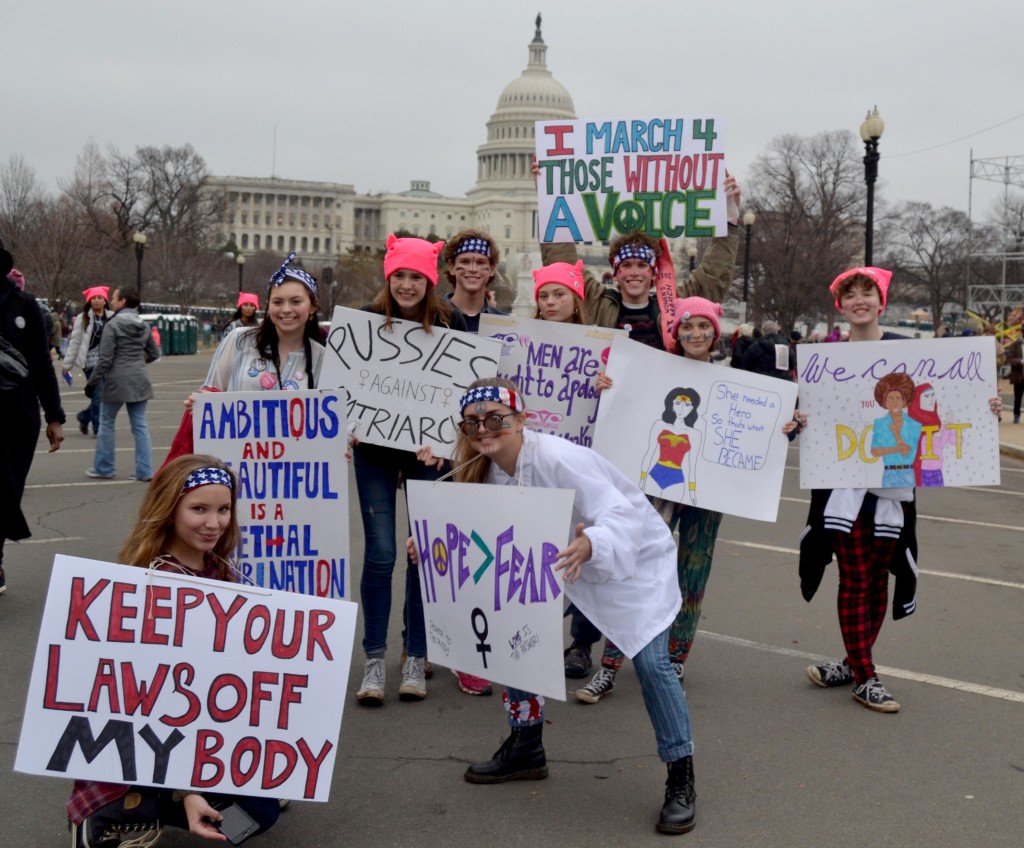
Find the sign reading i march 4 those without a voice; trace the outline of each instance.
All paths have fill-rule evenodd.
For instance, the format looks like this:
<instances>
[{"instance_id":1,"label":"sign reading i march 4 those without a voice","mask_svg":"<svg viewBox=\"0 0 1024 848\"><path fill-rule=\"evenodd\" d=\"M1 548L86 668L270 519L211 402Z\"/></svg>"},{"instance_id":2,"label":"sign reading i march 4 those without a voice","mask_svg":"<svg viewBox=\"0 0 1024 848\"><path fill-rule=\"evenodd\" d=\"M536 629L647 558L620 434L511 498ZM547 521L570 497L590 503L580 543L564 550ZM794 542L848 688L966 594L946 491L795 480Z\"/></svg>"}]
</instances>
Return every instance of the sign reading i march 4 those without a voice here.
<instances>
[{"instance_id":1,"label":"sign reading i march 4 those without a voice","mask_svg":"<svg viewBox=\"0 0 1024 848\"><path fill-rule=\"evenodd\" d=\"M554 570L557 553L569 543L574 492L569 490L409 480L407 490L412 536L418 554L429 658L431 662L510 686L565 701L562 629L565 587L561 573Z\"/></svg>"},{"instance_id":2,"label":"sign reading i march 4 those without a voice","mask_svg":"<svg viewBox=\"0 0 1024 848\"><path fill-rule=\"evenodd\" d=\"M647 494L727 514L767 521L776 519L789 440L780 430L793 416L798 388L791 382L683 358L629 340L615 338L607 371L614 385L602 393L594 449L614 463Z\"/></svg>"},{"instance_id":3,"label":"sign reading i march 4 those without a voice","mask_svg":"<svg viewBox=\"0 0 1024 848\"><path fill-rule=\"evenodd\" d=\"M239 484L237 512L241 532L237 563L242 579L259 586L337 598L348 598L348 497L347 438L345 410L347 397L342 389L275 392L197 392L193 414L193 433L196 452L215 455L235 470Z\"/></svg>"},{"instance_id":4,"label":"sign reading i march 4 those without a voice","mask_svg":"<svg viewBox=\"0 0 1024 848\"><path fill-rule=\"evenodd\" d=\"M501 346L496 340L434 326L428 334L420 323L395 318L390 329L385 326L385 317L367 311L335 307L318 384L322 387L343 387L349 392L348 417L356 436L363 442L415 452L420 446L430 446L435 456L451 457L460 415L458 401L468 385L477 378L495 376Z\"/></svg>"},{"instance_id":5,"label":"sign reading i march 4 those without a voice","mask_svg":"<svg viewBox=\"0 0 1024 848\"><path fill-rule=\"evenodd\" d=\"M59 555L55 559L39 636L15 766L18 771L48 776L298 800L327 801L337 748L356 621L354 603Z\"/></svg>"},{"instance_id":6,"label":"sign reading i march 4 those without a voice","mask_svg":"<svg viewBox=\"0 0 1024 848\"><path fill-rule=\"evenodd\" d=\"M800 487L805 488L871 488L1000 485L998 420L989 407L989 400L997 396L995 339L989 337L951 339L904 340L802 346L799 361L800 408L808 414L809 424L800 437Z\"/></svg>"},{"instance_id":7,"label":"sign reading i march 4 those without a voice","mask_svg":"<svg viewBox=\"0 0 1024 848\"><path fill-rule=\"evenodd\" d=\"M641 229L654 238L709 237L725 234L726 214L723 121L719 116L686 116L672 117L562 120L535 123L536 155L540 172L537 180L540 222L541 242L597 242L610 240L614 235Z\"/></svg>"},{"instance_id":8,"label":"sign reading i march 4 those without a voice","mask_svg":"<svg viewBox=\"0 0 1024 848\"><path fill-rule=\"evenodd\" d=\"M591 446L599 399L596 387L598 373L604 369L608 359L612 338L627 335L626 331L565 323L507 316L480 314L479 335L499 339L503 344L497 375L514 381L525 399L527 426L537 431L557 435L584 446Z\"/></svg>"}]
</instances>

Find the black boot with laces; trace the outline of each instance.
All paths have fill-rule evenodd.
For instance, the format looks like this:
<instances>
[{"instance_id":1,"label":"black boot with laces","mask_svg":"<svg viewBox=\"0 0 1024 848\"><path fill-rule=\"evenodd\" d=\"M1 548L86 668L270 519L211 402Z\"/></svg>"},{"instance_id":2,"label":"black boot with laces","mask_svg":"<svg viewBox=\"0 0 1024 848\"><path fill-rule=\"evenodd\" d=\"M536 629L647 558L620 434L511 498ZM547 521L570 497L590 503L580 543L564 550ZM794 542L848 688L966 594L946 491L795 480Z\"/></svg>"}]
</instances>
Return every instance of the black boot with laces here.
<instances>
[{"instance_id":1,"label":"black boot with laces","mask_svg":"<svg viewBox=\"0 0 1024 848\"><path fill-rule=\"evenodd\" d=\"M679 834L688 832L695 827L695 801L696 797L692 756L688 756L668 764L668 777L666 782L665 799L656 828L660 833Z\"/></svg>"}]
</instances>

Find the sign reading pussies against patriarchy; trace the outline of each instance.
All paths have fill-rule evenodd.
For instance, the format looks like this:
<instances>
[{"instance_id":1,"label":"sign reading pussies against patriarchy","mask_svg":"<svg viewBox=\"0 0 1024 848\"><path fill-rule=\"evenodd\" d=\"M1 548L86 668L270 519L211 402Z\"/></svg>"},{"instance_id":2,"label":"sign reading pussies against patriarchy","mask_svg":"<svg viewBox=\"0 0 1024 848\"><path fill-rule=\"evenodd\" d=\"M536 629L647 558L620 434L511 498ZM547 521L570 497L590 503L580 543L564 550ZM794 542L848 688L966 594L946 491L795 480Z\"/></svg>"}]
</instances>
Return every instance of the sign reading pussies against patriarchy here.
<instances>
[{"instance_id":1,"label":"sign reading pussies against patriarchy","mask_svg":"<svg viewBox=\"0 0 1024 848\"><path fill-rule=\"evenodd\" d=\"M347 566L349 553L347 441L345 409L347 397L342 389L275 392L197 392L193 416L193 438L196 452L215 455L234 469L238 477L237 514L241 531L237 565L243 580L263 587L338 598L348 598Z\"/></svg>"},{"instance_id":2,"label":"sign reading pussies against patriarchy","mask_svg":"<svg viewBox=\"0 0 1024 848\"><path fill-rule=\"evenodd\" d=\"M602 393L594 449L614 463L647 494L727 514L767 521L776 521L789 439L780 430L792 418L797 394L795 383L691 360L625 339L614 339L607 372L614 385Z\"/></svg>"},{"instance_id":3,"label":"sign reading pussies against patriarchy","mask_svg":"<svg viewBox=\"0 0 1024 848\"><path fill-rule=\"evenodd\" d=\"M395 318L391 328L386 327L383 315L336 306L318 384L322 387L344 387L349 392L348 419L360 441L411 451L430 445L435 456L451 457L460 415L458 403L468 384L480 377L494 377L501 346L496 340L434 326L428 334L419 323Z\"/></svg>"},{"instance_id":4,"label":"sign reading pussies against patriarchy","mask_svg":"<svg viewBox=\"0 0 1024 848\"><path fill-rule=\"evenodd\" d=\"M429 657L431 662L510 686L565 701L562 629L564 583L561 573L554 570L558 552L568 544L572 520L573 490L508 487L483 484L429 482L409 480L407 490L412 536L418 554Z\"/></svg>"},{"instance_id":5,"label":"sign reading pussies against patriarchy","mask_svg":"<svg viewBox=\"0 0 1024 848\"><path fill-rule=\"evenodd\" d=\"M726 234L726 215L723 122L719 116L689 116L672 117L563 120L535 123L536 156L539 168L538 189L541 242L606 242L617 234L641 229L654 238L709 237Z\"/></svg>"},{"instance_id":6,"label":"sign reading pussies against patriarchy","mask_svg":"<svg viewBox=\"0 0 1024 848\"><path fill-rule=\"evenodd\" d=\"M618 335L627 336L626 331L565 323L506 316L481 314L479 335L498 339L503 344L497 374L514 382L525 399L527 426L539 432L550 433L585 446L591 446L599 398L596 388L598 374L606 367L612 339Z\"/></svg>"},{"instance_id":7,"label":"sign reading pussies against patriarchy","mask_svg":"<svg viewBox=\"0 0 1024 848\"><path fill-rule=\"evenodd\" d=\"M338 686L348 678L356 619L355 603L235 584L183 574L106 563L58 555L55 559L39 636L15 766L21 772L59 777L298 800L327 801L345 700Z\"/></svg>"},{"instance_id":8,"label":"sign reading pussies against patriarchy","mask_svg":"<svg viewBox=\"0 0 1024 848\"><path fill-rule=\"evenodd\" d=\"M950 339L897 340L804 346L798 359L800 405L810 419L800 438L800 486L804 488L872 488L1000 485L998 421L989 406L989 400L997 396L995 339L988 337Z\"/></svg>"}]
</instances>

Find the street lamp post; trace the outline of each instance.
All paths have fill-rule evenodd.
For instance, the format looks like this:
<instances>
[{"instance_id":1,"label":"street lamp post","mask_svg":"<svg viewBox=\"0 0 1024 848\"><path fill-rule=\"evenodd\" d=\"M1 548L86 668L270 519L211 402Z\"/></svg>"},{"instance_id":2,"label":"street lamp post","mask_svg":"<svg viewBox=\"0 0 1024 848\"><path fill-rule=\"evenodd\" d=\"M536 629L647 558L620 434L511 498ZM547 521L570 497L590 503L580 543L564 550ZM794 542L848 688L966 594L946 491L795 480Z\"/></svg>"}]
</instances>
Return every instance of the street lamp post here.
<instances>
[{"instance_id":1,"label":"street lamp post","mask_svg":"<svg viewBox=\"0 0 1024 848\"><path fill-rule=\"evenodd\" d=\"M692 272L696 269L696 262L697 248L691 244L687 249L687 254L689 258L689 270Z\"/></svg>"},{"instance_id":2,"label":"street lamp post","mask_svg":"<svg viewBox=\"0 0 1024 848\"><path fill-rule=\"evenodd\" d=\"M863 159L865 170L865 180L867 188L867 202L865 228L865 265L873 266L873 222L874 188L878 172L878 163L880 156L878 152L878 142L883 133L885 125L879 114L876 106L873 111L869 112L860 127L860 134L865 146L866 153Z\"/></svg>"},{"instance_id":3,"label":"street lamp post","mask_svg":"<svg viewBox=\"0 0 1024 848\"><path fill-rule=\"evenodd\" d=\"M748 209L744 214L742 219L745 229L745 242L744 259L743 282L743 299L745 312L749 296L750 258L750 248L752 232L752 228L756 220L756 216L754 212Z\"/></svg>"},{"instance_id":4,"label":"street lamp post","mask_svg":"<svg viewBox=\"0 0 1024 848\"><path fill-rule=\"evenodd\" d=\"M238 271L238 293L241 294L243 290L243 272L245 261L245 257L240 253L236 255L236 260Z\"/></svg>"},{"instance_id":5,"label":"street lamp post","mask_svg":"<svg viewBox=\"0 0 1024 848\"><path fill-rule=\"evenodd\" d=\"M135 254L137 266L137 275L136 288L141 299L143 286L142 281L142 266L147 238L144 233L136 231L132 237L135 247Z\"/></svg>"}]
</instances>

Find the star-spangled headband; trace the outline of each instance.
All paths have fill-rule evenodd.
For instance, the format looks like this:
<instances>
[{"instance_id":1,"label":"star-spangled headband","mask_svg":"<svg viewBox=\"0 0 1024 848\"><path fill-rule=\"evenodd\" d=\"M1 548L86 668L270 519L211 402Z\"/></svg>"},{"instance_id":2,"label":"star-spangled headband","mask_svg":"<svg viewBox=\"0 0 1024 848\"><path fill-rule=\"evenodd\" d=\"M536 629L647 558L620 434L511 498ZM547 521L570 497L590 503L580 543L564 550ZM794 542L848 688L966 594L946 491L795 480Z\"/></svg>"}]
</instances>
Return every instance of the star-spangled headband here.
<instances>
[{"instance_id":1,"label":"star-spangled headband","mask_svg":"<svg viewBox=\"0 0 1024 848\"><path fill-rule=\"evenodd\" d=\"M301 269L293 268L288 267L297 256L296 251L290 252L281 266L270 278L268 287L273 287L280 286L289 278L293 279L301 283L307 287L315 299L317 296L317 284L313 277Z\"/></svg>"},{"instance_id":2,"label":"star-spangled headband","mask_svg":"<svg viewBox=\"0 0 1024 848\"><path fill-rule=\"evenodd\" d=\"M640 244L641 245L626 244L617 253L613 261L613 266L616 270L622 262L627 259L634 258L640 259L646 262L653 267L656 265L656 259L654 251L646 245Z\"/></svg>"},{"instance_id":3,"label":"star-spangled headband","mask_svg":"<svg viewBox=\"0 0 1024 848\"><path fill-rule=\"evenodd\" d=\"M525 405L516 391L507 388L495 386L485 386L469 390L463 395L460 401L460 411L463 415L469 405L480 402L494 401L509 407L514 412L521 412L525 411Z\"/></svg>"},{"instance_id":4,"label":"star-spangled headband","mask_svg":"<svg viewBox=\"0 0 1024 848\"><path fill-rule=\"evenodd\" d=\"M491 245L485 240L473 237L462 240L455 251L455 256L465 253L478 253L490 258L491 254Z\"/></svg>"},{"instance_id":5,"label":"star-spangled headband","mask_svg":"<svg viewBox=\"0 0 1024 848\"><path fill-rule=\"evenodd\" d=\"M189 474L183 486L181 494L183 495L194 489L207 485L216 484L223 485L233 490L233 484L231 474L226 470L214 467L204 467L195 470Z\"/></svg>"}]
</instances>

